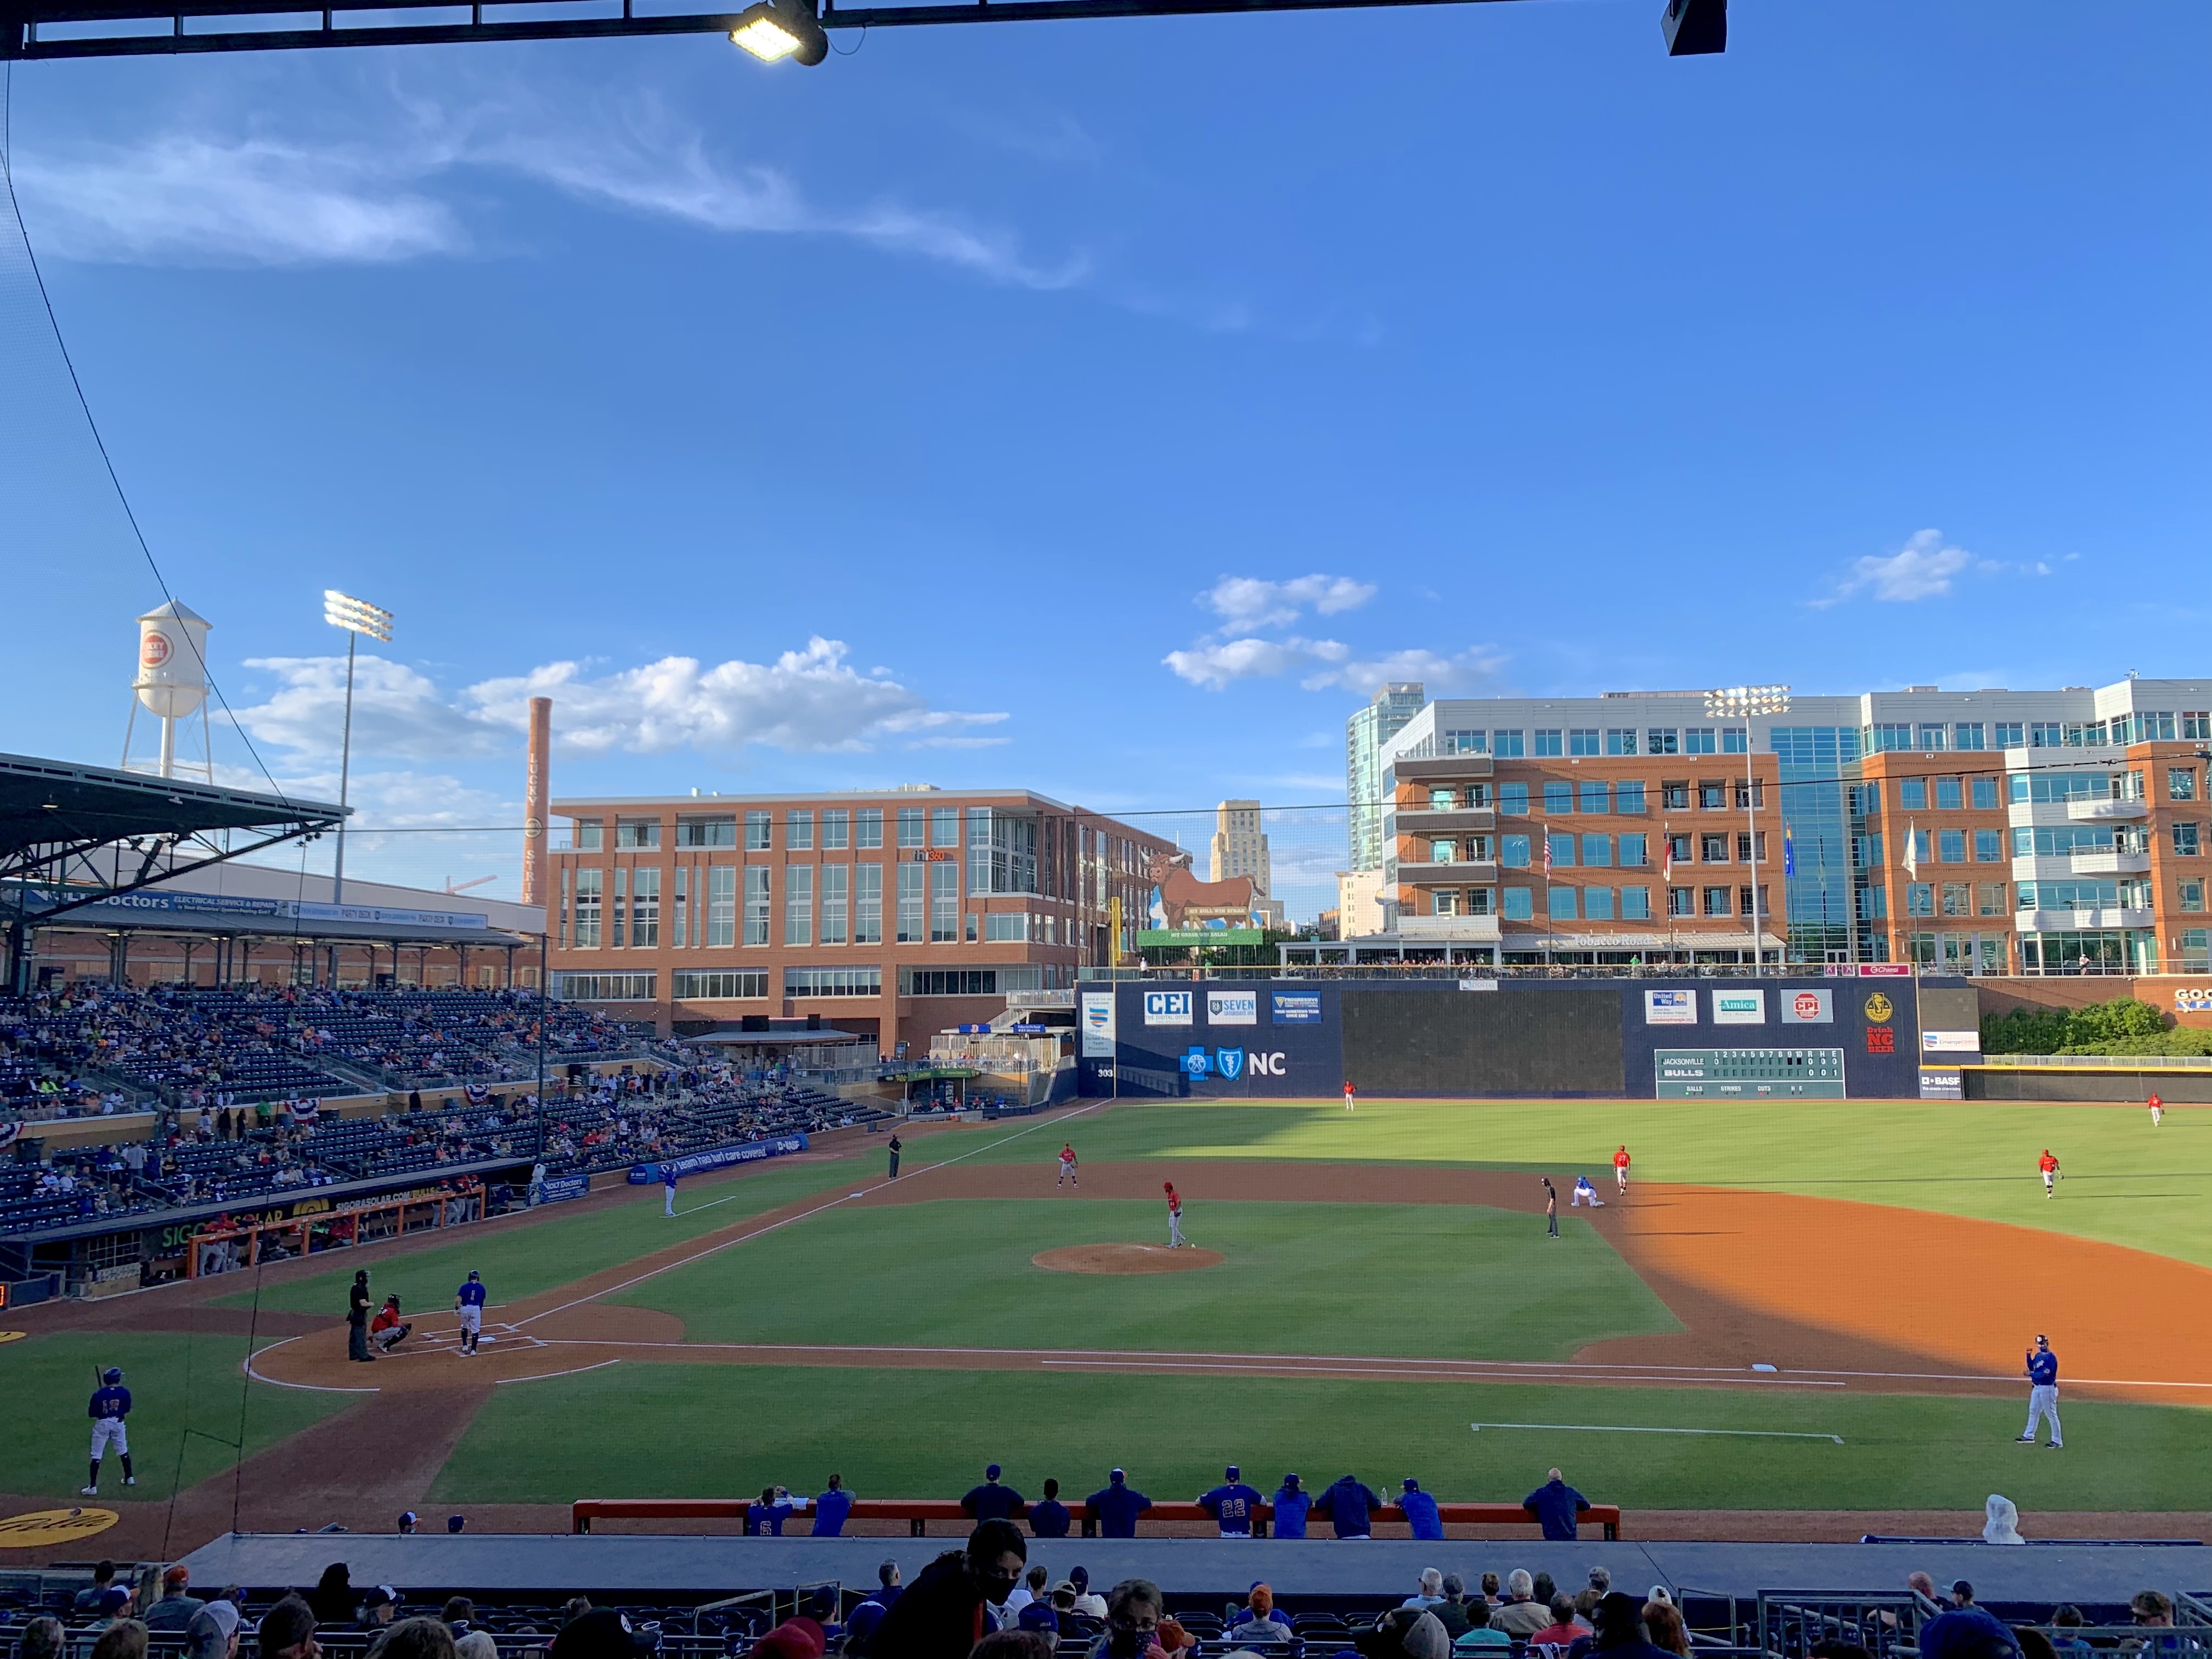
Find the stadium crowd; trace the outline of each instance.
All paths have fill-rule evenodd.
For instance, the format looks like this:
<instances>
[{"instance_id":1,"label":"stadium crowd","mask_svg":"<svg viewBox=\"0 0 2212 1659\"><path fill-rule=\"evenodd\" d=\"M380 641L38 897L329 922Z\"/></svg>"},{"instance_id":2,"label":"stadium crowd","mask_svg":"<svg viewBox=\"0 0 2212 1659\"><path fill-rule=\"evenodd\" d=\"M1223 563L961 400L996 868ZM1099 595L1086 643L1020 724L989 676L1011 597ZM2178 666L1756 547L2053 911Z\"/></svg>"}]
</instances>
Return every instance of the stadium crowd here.
<instances>
[{"instance_id":1,"label":"stadium crowd","mask_svg":"<svg viewBox=\"0 0 2212 1659\"><path fill-rule=\"evenodd\" d=\"M1011 1521L979 1522L964 1547L939 1555L905 1583L896 1562L884 1561L868 1590L824 1585L802 1594L728 1597L701 1605L597 1607L581 1595L556 1605L446 1594L416 1603L392 1585L354 1583L346 1563L331 1563L312 1588L251 1600L234 1586L199 1596L181 1564L136 1577L103 1561L76 1592L0 1593L0 1654L27 1659L820 1659L829 1653L890 1659L1749 1659L1736 1629L1690 1631L1684 1609L1664 1584L1640 1595L1618 1589L1602 1565L1571 1590L1523 1569L1471 1577L1425 1567L1404 1596L1330 1597L1330 1609L1287 1611L1274 1586L1260 1581L1234 1601L1166 1596L1152 1581L1131 1577L1099 1590L1079 1564L1059 1578L1028 1560L1027 1540ZM2151 1589L2093 1619L2075 1605L2054 1605L2032 1623L2009 1623L1982 1607L1963 1579L1940 1594L1924 1573L1911 1575L1904 1616L1881 1609L1825 1625L1826 1637L1790 1650L1790 1659L2158 1659L2204 1651L2204 1632L2178 1629L2173 1599Z\"/></svg>"}]
</instances>

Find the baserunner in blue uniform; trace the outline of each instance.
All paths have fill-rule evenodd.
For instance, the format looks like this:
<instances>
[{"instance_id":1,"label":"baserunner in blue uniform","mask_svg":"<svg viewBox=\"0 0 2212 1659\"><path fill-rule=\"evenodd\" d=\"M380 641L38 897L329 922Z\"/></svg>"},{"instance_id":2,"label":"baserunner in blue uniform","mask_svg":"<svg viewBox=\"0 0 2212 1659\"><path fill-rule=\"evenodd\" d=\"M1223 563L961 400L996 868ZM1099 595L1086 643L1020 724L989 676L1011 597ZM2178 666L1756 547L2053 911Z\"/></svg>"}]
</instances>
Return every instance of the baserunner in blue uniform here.
<instances>
[{"instance_id":1,"label":"baserunner in blue uniform","mask_svg":"<svg viewBox=\"0 0 2212 1659\"><path fill-rule=\"evenodd\" d=\"M112 1367L102 1373L101 1384L90 1396L87 1413L93 1422L88 1483L80 1495L96 1496L105 1449L111 1442L119 1455L125 1487L136 1485L125 1421L132 1406L131 1395L124 1384L124 1371Z\"/></svg>"},{"instance_id":2,"label":"baserunner in blue uniform","mask_svg":"<svg viewBox=\"0 0 2212 1659\"><path fill-rule=\"evenodd\" d=\"M1217 1522L1222 1537L1252 1537L1255 1506L1262 1501L1262 1493L1242 1481L1240 1468L1231 1465L1224 1470L1224 1482L1200 1496L1197 1501Z\"/></svg>"}]
</instances>

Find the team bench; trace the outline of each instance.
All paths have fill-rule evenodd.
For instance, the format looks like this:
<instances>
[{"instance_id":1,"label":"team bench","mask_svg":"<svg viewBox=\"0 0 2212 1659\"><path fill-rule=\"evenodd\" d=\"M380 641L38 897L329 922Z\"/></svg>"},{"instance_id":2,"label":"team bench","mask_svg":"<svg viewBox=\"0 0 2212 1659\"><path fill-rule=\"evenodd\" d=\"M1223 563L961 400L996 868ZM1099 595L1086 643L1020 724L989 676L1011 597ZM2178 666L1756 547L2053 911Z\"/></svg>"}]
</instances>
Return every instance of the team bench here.
<instances>
[{"instance_id":1,"label":"team bench","mask_svg":"<svg viewBox=\"0 0 2212 1659\"><path fill-rule=\"evenodd\" d=\"M589 1534L595 1519L743 1520L750 1503L745 1499L585 1499L572 1503L572 1531ZM849 1519L908 1522L912 1536L925 1536L930 1522L966 1528L973 1522L956 1499L856 1499L851 1508ZM1445 1524L1534 1526L1534 1517L1520 1504L1506 1503L1439 1503L1439 1514ZM1155 1503L1145 1514L1142 1521L1206 1522L1212 1519L1198 1503ZM1619 1540L1623 1515L1618 1505L1593 1505L1580 1517L1585 1524L1601 1525L1606 1540ZM1097 1536L1096 1522L1086 1504L1067 1504L1085 1538ZM1263 1536L1273 1516L1272 1504L1255 1505L1255 1529ZM1376 1522L1405 1523L1404 1510L1392 1504L1375 1513Z\"/></svg>"}]
</instances>

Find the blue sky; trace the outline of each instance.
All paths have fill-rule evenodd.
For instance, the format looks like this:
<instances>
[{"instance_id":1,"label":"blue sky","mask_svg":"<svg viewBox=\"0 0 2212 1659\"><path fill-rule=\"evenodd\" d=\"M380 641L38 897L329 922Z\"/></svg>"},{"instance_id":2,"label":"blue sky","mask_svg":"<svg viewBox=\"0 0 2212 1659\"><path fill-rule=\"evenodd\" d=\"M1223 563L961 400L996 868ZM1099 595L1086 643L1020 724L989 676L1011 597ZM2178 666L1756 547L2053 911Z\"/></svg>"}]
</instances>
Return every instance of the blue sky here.
<instances>
[{"instance_id":1,"label":"blue sky","mask_svg":"<svg viewBox=\"0 0 2212 1659\"><path fill-rule=\"evenodd\" d=\"M1532 0L1325 15L879 31L819 68L762 67L714 38L17 65L13 80L13 176L63 328L139 520L176 592L214 621L213 662L270 769L301 787L334 783L335 684L319 590L340 586L397 611L401 634L356 714L363 820L420 827L514 821L522 697L550 688L563 733L556 793L1015 783L1110 808L1340 799L1342 719L1382 678L1528 694L1774 680L1824 691L1912 684L2072 684L2202 670L2206 526L2210 12L2199 6L2019 0L1739 1L1725 58L1667 60L1651 0ZM0 670L0 747L112 762L126 713L132 615L158 599L68 412L11 251L0 249L10 556L25 603ZM367 852L390 875L512 874L511 844L409 838Z\"/></svg>"}]
</instances>

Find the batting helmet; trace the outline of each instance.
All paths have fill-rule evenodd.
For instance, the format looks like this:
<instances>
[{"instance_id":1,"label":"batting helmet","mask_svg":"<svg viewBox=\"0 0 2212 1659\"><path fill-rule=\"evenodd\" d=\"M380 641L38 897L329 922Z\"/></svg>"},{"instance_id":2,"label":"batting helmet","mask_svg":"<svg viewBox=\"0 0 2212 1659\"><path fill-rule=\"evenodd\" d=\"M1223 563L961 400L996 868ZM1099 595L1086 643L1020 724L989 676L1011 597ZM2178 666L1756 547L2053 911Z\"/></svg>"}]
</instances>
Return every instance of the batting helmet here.
<instances>
[{"instance_id":1,"label":"batting helmet","mask_svg":"<svg viewBox=\"0 0 2212 1659\"><path fill-rule=\"evenodd\" d=\"M109 1368L102 1373L102 1381L108 1385L119 1385L124 1380L124 1371L118 1368Z\"/></svg>"}]
</instances>

